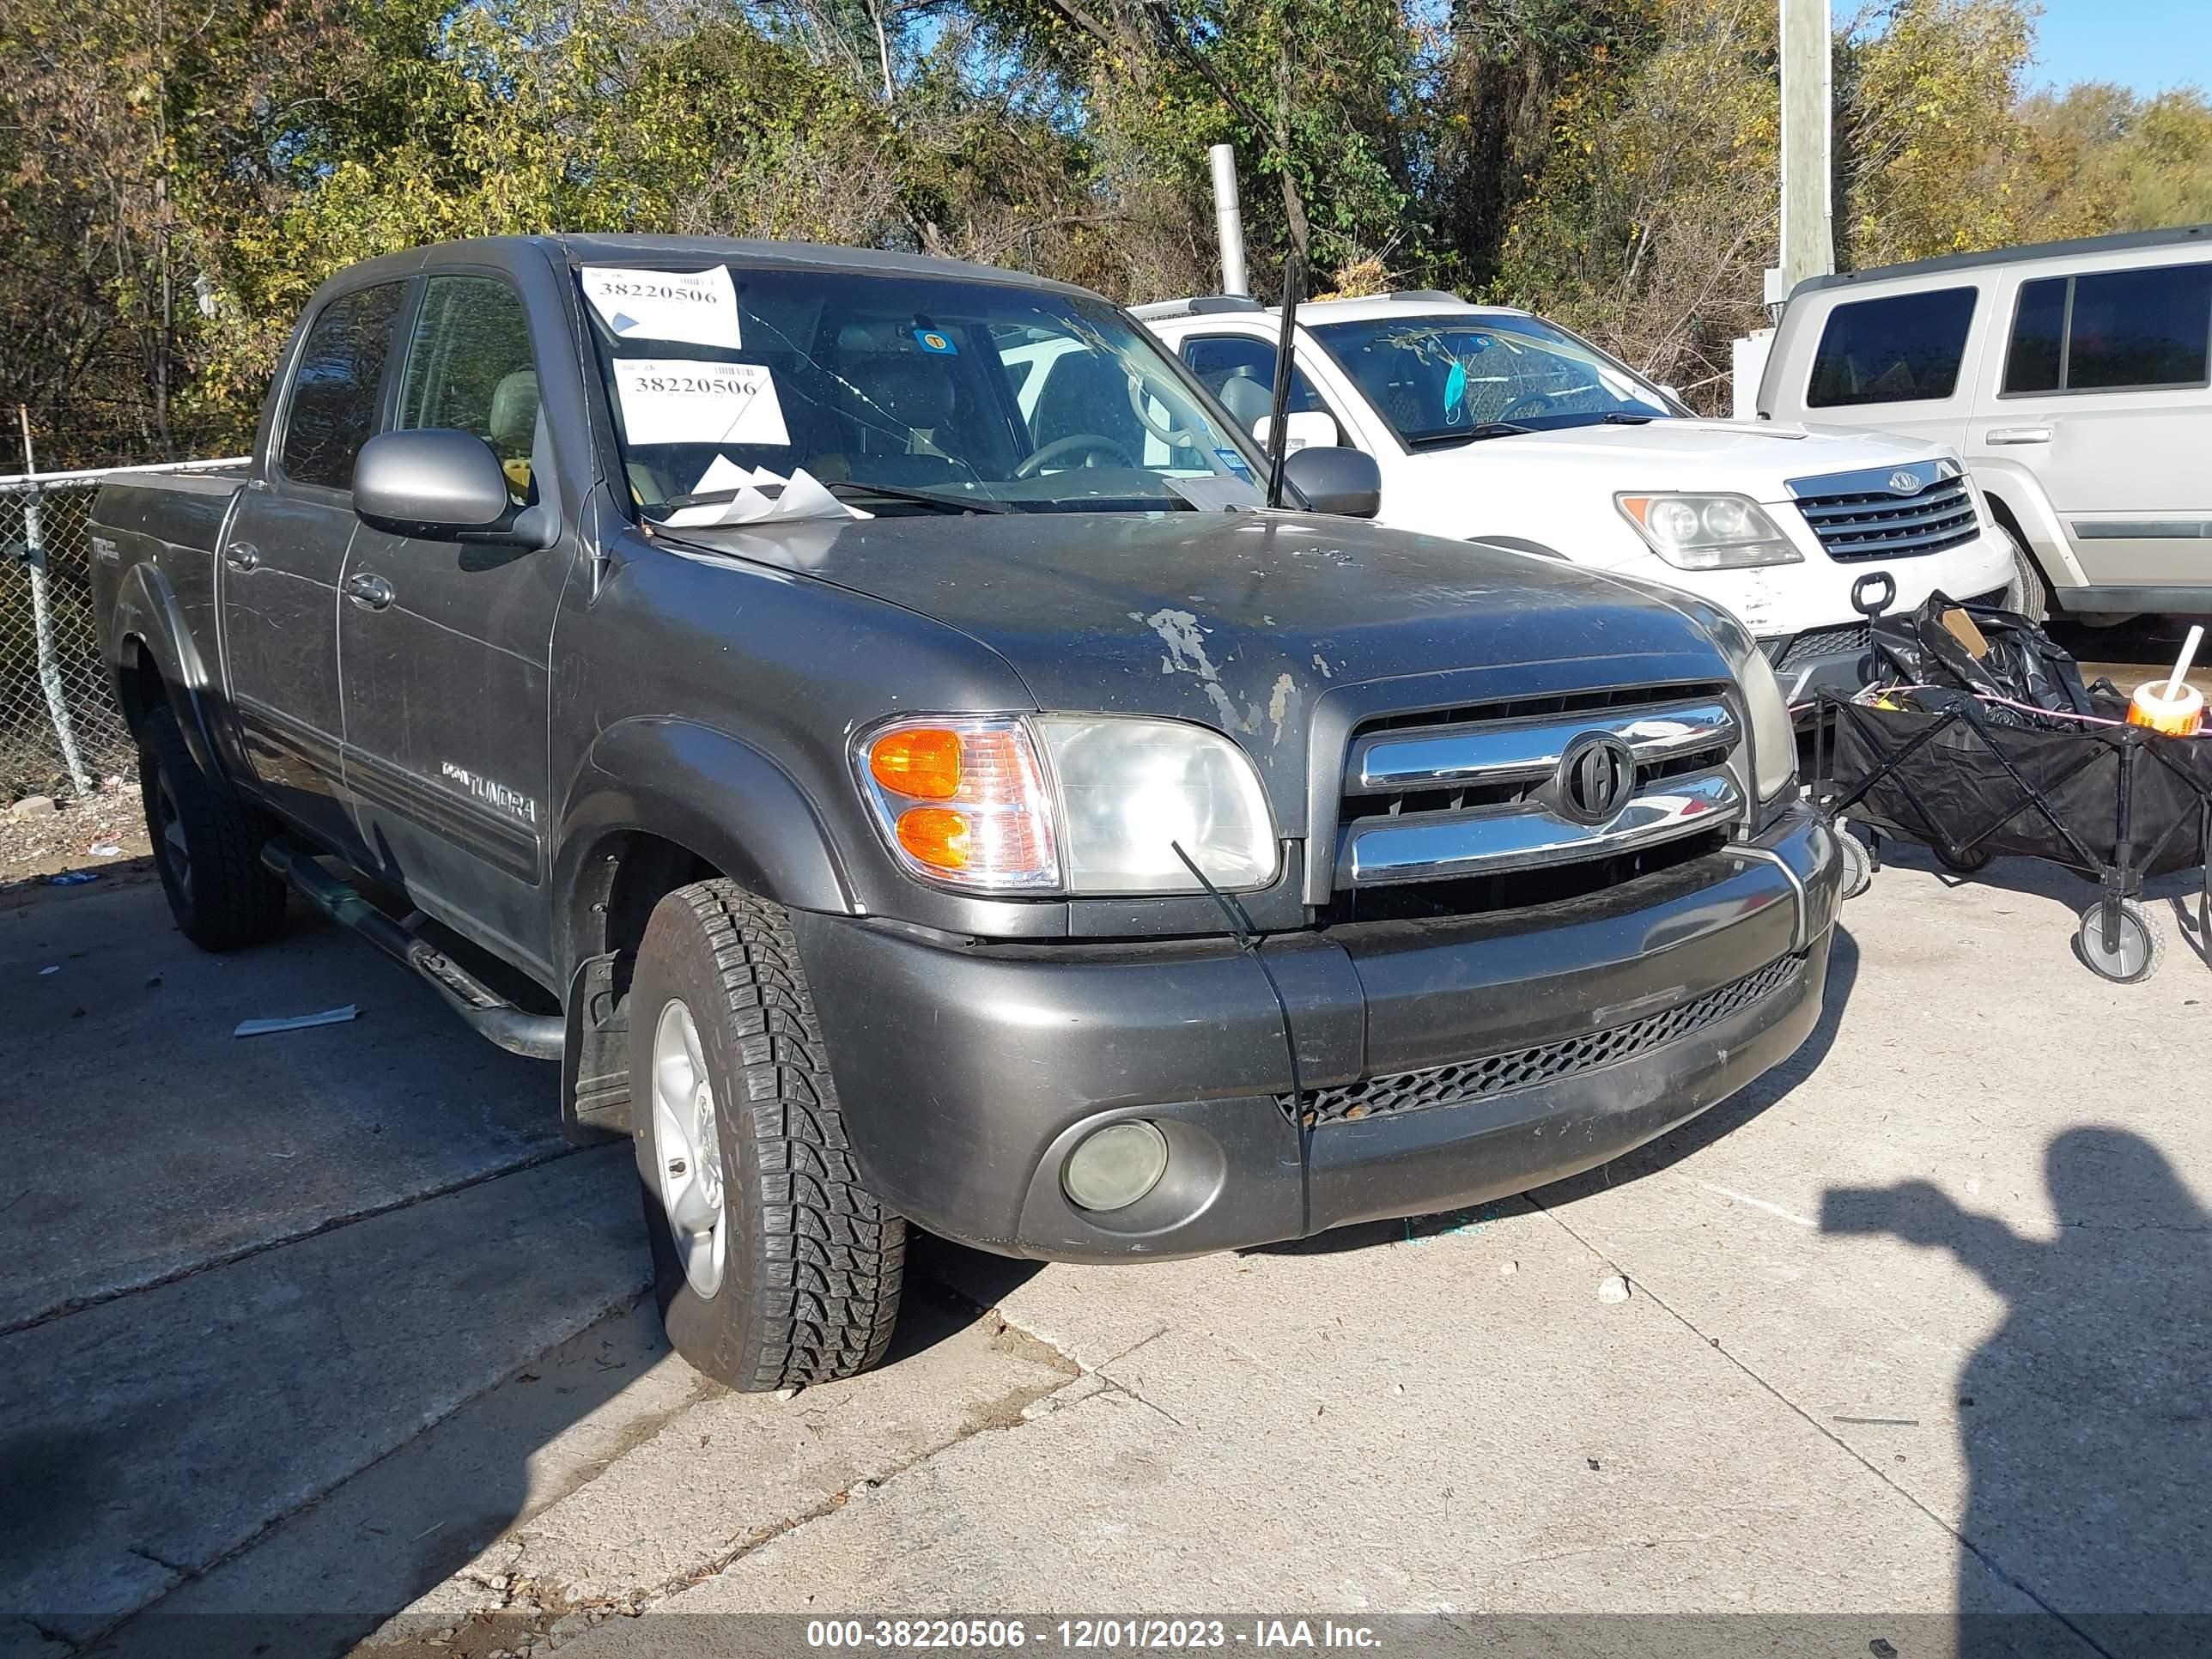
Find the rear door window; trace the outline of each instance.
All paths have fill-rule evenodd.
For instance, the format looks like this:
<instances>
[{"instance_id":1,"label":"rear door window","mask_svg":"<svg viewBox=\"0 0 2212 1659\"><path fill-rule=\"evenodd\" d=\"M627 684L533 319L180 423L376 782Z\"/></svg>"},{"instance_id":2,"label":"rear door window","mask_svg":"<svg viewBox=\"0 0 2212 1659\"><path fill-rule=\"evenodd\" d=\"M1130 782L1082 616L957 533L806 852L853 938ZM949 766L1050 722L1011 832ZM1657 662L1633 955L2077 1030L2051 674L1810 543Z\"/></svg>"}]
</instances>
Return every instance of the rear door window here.
<instances>
[{"instance_id":1,"label":"rear door window","mask_svg":"<svg viewBox=\"0 0 2212 1659\"><path fill-rule=\"evenodd\" d=\"M1976 288L1963 287L1912 293L1837 306L1828 319L1814 359L1807 398L1809 407L1832 407L1947 399L1955 389L1978 295Z\"/></svg>"},{"instance_id":2,"label":"rear door window","mask_svg":"<svg viewBox=\"0 0 2212 1659\"><path fill-rule=\"evenodd\" d=\"M343 295L329 302L312 323L293 374L278 455L281 471L294 482L349 491L356 456L376 427L380 390L395 321L404 297L405 283L393 282Z\"/></svg>"},{"instance_id":3,"label":"rear door window","mask_svg":"<svg viewBox=\"0 0 2212 1659\"><path fill-rule=\"evenodd\" d=\"M2065 321L2069 278L2039 279L2021 285L2006 362L2002 392L2011 396L2060 390L2064 357Z\"/></svg>"},{"instance_id":4,"label":"rear door window","mask_svg":"<svg viewBox=\"0 0 2212 1659\"><path fill-rule=\"evenodd\" d=\"M2144 268L2039 280L2022 285L2002 385L2006 394L2205 386L2212 367L2212 264Z\"/></svg>"}]
</instances>

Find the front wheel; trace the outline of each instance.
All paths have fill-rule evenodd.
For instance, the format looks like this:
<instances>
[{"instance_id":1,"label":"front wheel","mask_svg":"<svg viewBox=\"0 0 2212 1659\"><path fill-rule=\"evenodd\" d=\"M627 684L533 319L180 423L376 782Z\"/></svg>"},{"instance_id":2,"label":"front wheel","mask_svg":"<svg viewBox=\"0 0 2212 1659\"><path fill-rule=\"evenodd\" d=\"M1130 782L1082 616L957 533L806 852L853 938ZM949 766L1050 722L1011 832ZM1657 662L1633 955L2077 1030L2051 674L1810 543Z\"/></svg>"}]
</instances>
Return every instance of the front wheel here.
<instances>
[{"instance_id":1,"label":"front wheel","mask_svg":"<svg viewBox=\"0 0 2212 1659\"><path fill-rule=\"evenodd\" d=\"M2021 540L2008 532L2004 532L2013 551L2014 576L2005 596L2004 606L2039 626L2047 623L2051 611L2051 587L2039 566Z\"/></svg>"},{"instance_id":2,"label":"front wheel","mask_svg":"<svg viewBox=\"0 0 2212 1659\"><path fill-rule=\"evenodd\" d=\"M1847 900L1860 896L1871 887L1875 873L1871 854L1864 843L1840 823L1834 828L1841 858L1841 896Z\"/></svg>"},{"instance_id":3,"label":"front wheel","mask_svg":"<svg viewBox=\"0 0 2212 1659\"><path fill-rule=\"evenodd\" d=\"M637 956L629 1019L635 1147L662 1314L672 1346L698 1370L742 1391L766 1391L849 1377L879 1363L892 1336L902 1284L906 1225L866 1188L849 1149L810 988L783 911L724 879L688 885L665 896L653 912Z\"/></svg>"}]
</instances>

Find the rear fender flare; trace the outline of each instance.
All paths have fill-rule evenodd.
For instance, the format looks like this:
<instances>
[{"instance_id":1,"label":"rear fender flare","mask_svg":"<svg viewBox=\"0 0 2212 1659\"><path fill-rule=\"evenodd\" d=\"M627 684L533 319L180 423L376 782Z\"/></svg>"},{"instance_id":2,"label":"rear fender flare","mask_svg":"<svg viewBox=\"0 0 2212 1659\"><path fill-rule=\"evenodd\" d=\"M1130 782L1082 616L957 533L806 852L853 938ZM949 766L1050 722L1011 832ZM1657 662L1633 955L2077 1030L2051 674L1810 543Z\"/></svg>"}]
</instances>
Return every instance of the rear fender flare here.
<instances>
[{"instance_id":1,"label":"rear fender flare","mask_svg":"<svg viewBox=\"0 0 2212 1659\"><path fill-rule=\"evenodd\" d=\"M109 633L110 669L118 688L135 651L143 651L152 660L194 761L209 778L226 785L229 776L216 709L221 692L208 668L173 587L157 566L141 562L127 568L118 583Z\"/></svg>"}]
</instances>

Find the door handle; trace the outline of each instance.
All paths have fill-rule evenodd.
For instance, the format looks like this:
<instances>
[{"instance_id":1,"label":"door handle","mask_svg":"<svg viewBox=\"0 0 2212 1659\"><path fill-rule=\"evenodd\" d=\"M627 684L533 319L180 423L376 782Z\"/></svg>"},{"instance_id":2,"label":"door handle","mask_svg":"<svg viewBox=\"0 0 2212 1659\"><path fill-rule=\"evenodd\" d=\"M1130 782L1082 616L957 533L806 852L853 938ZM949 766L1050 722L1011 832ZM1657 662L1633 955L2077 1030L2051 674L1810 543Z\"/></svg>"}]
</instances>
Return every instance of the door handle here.
<instances>
[{"instance_id":1,"label":"door handle","mask_svg":"<svg viewBox=\"0 0 2212 1659\"><path fill-rule=\"evenodd\" d=\"M258 568L261 561L258 550L251 544L241 541L234 541L227 545L223 552L224 562L229 568L240 572L249 572Z\"/></svg>"},{"instance_id":2,"label":"door handle","mask_svg":"<svg viewBox=\"0 0 2212 1659\"><path fill-rule=\"evenodd\" d=\"M383 611L393 602L395 592L391 584L385 579L373 573L361 572L348 577L344 583L345 596L356 605L370 611Z\"/></svg>"},{"instance_id":3,"label":"door handle","mask_svg":"<svg viewBox=\"0 0 2212 1659\"><path fill-rule=\"evenodd\" d=\"M1995 446L2023 445L2047 443L2052 441L2054 434L2051 426L2041 426L1993 428L1985 433L1984 442Z\"/></svg>"}]
</instances>

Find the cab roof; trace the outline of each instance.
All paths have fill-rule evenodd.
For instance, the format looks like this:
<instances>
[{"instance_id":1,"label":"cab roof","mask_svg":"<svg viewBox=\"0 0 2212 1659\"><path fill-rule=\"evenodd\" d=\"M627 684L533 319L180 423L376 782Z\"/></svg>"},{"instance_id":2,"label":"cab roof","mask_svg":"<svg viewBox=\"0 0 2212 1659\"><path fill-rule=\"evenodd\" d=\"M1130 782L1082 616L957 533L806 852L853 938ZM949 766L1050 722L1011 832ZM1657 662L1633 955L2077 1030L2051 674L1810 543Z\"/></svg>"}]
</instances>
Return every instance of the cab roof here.
<instances>
[{"instance_id":1,"label":"cab roof","mask_svg":"<svg viewBox=\"0 0 2212 1659\"><path fill-rule=\"evenodd\" d=\"M794 241L741 240L706 236L549 233L532 235L467 239L435 243L362 263L340 273L350 287L357 280L386 278L447 264L510 264L520 257L533 256L560 264L729 261L753 265L979 282L1097 298L1089 289L1004 268L908 253Z\"/></svg>"},{"instance_id":2,"label":"cab roof","mask_svg":"<svg viewBox=\"0 0 2212 1659\"><path fill-rule=\"evenodd\" d=\"M1304 301L1297 308L1300 322L1308 326L1348 321L1363 321L1418 315L1529 315L1520 307L1475 304L1439 290L1403 290L1379 295ZM1155 320L1188 316L1242 313L1280 318L1280 307L1266 307L1244 296L1208 295L1164 301L1132 307L1139 318Z\"/></svg>"}]
</instances>

